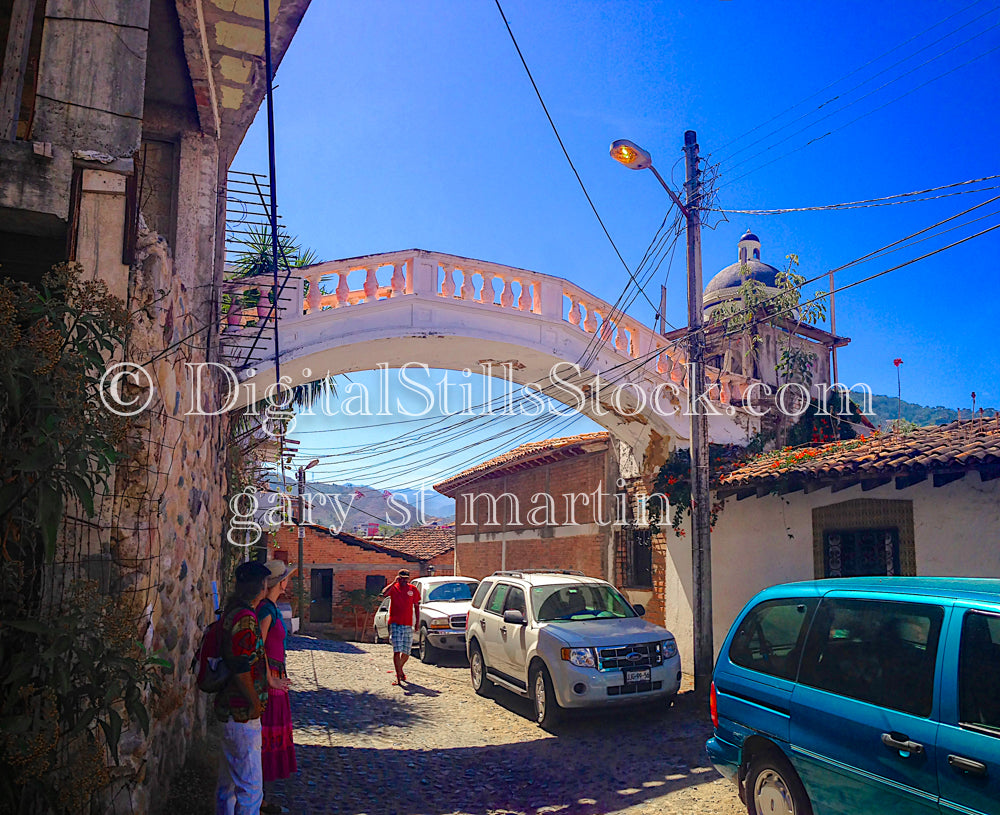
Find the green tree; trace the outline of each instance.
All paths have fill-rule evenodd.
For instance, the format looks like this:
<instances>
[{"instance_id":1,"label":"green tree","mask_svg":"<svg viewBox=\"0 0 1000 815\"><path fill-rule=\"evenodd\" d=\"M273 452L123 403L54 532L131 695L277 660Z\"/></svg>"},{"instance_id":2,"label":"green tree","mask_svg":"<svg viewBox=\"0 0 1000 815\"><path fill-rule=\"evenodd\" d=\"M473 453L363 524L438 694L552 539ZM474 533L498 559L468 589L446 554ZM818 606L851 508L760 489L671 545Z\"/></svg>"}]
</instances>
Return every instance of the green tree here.
<instances>
[{"instance_id":1,"label":"green tree","mask_svg":"<svg viewBox=\"0 0 1000 815\"><path fill-rule=\"evenodd\" d=\"M815 299L802 303L801 288L807 278L795 271L799 264L798 256L790 253L787 257L788 266L775 277L775 291L769 291L765 285L751 276L751 269L745 263L741 267L742 282L735 297L720 304L713 313L713 320L722 323L727 337L743 336L748 338L755 371L759 371L759 352L763 341L759 329L762 324L777 327L786 319L795 323L792 331L778 331L786 336L775 367L775 374L787 382L798 382L811 386L816 355L793 345L792 340L796 329L804 323L813 325L826 318L825 292L816 292Z\"/></svg>"}]
</instances>

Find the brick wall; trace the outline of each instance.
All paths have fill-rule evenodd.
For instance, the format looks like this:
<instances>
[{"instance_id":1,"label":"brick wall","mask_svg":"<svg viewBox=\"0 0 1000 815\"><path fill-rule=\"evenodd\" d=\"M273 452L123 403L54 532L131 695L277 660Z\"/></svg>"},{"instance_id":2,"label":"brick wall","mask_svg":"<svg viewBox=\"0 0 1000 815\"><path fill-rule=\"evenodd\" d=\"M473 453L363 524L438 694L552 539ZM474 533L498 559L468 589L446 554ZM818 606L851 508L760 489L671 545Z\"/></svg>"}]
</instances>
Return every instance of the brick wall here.
<instances>
[{"instance_id":1,"label":"brick wall","mask_svg":"<svg viewBox=\"0 0 1000 815\"><path fill-rule=\"evenodd\" d=\"M518 472L482 478L463 487L456 496L456 548L459 574L480 579L499 569L536 568L576 569L595 577L608 577L607 548L611 527L608 522L613 511L613 499L606 495L615 491L615 483L608 483L609 464L607 451L600 451L557 462L542 463ZM533 498L538 493L550 495L554 501L549 512L542 512L543 502ZM498 500L495 518L491 518L486 499L478 496L492 496ZM569 493L587 493L591 496L586 502L581 498L566 500ZM505 563L500 537L507 532ZM580 526L581 534L573 535L570 519ZM592 494L596 488L602 494L596 506ZM498 497L505 493L515 496L516 501Z\"/></svg>"},{"instance_id":2,"label":"brick wall","mask_svg":"<svg viewBox=\"0 0 1000 815\"><path fill-rule=\"evenodd\" d=\"M309 624L309 608L311 604L311 570L316 569L331 569L333 574L331 627L340 636L354 638L356 634L355 614L348 600L350 591L366 588L366 578L370 575L383 577L386 583L391 582L400 568L408 568L414 576L420 573L422 564L386 553L367 549L341 540L320 526L306 526L304 530L303 553L306 610L301 622ZM283 558L286 551L289 563L296 565L298 561L297 529L293 526L285 526L278 529L275 556ZM370 622L363 626L363 635L370 638ZM451 553L447 553L446 566L451 568ZM445 574L443 564L435 572Z\"/></svg>"}]
</instances>

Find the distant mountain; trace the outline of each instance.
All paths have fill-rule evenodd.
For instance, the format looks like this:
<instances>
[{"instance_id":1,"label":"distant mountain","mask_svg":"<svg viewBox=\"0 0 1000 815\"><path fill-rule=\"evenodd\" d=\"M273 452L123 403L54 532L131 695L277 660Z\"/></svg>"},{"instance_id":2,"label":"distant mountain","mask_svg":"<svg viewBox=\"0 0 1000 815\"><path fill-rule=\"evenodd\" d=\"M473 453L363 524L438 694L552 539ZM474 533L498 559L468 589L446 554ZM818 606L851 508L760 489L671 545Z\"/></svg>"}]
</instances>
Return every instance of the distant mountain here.
<instances>
[{"instance_id":1,"label":"distant mountain","mask_svg":"<svg viewBox=\"0 0 1000 815\"><path fill-rule=\"evenodd\" d=\"M424 490L422 498L419 489L400 489L387 494L383 489L361 484L344 484L310 481L306 483L306 495L311 497L311 518L315 523L351 533L358 524L382 524L406 529L424 523L452 524L455 517L455 501L430 490ZM296 494L295 480L286 480L286 488L292 496ZM280 480L273 476L268 479L276 491L280 491Z\"/></svg>"},{"instance_id":2,"label":"distant mountain","mask_svg":"<svg viewBox=\"0 0 1000 815\"><path fill-rule=\"evenodd\" d=\"M884 427L897 419L897 410L901 417L920 426L948 423L959 418L970 418L971 412L969 407L958 410L941 406L929 407L901 400L898 410L896 397L881 395L873 395L872 406L877 416L868 416L869 420L878 427ZM986 408L984 414L991 417L997 414L995 408ZM853 397L855 401L859 401L859 396L855 393Z\"/></svg>"}]
</instances>

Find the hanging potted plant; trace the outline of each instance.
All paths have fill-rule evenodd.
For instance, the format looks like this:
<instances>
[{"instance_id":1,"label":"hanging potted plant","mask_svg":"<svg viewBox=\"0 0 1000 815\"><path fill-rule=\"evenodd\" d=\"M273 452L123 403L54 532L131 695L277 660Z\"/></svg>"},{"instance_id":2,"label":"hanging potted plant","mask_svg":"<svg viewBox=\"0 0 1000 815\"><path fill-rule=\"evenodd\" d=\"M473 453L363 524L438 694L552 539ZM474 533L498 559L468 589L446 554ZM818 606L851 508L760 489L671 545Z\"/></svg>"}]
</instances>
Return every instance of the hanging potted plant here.
<instances>
[{"instance_id":1,"label":"hanging potted plant","mask_svg":"<svg viewBox=\"0 0 1000 815\"><path fill-rule=\"evenodd\" d=\"M264 304L263 298L259 299L256 305L256 313L259 318L266 318L270 316L274 302L274 289L272 287L267 290L267 305Z\"/></svg>"},{"instance_id":2,"label":"hanging potted plant","mask_svg":"<svg viewBox=\"0 0 1000 815\"><path fill-rule=\"evenodd\" d=\"M226 316L227 324L231 326L239 326L242 321L242 312L239 306L238 298L229 293L222 294L222 311Z\"/></svg>"}]
</instances>

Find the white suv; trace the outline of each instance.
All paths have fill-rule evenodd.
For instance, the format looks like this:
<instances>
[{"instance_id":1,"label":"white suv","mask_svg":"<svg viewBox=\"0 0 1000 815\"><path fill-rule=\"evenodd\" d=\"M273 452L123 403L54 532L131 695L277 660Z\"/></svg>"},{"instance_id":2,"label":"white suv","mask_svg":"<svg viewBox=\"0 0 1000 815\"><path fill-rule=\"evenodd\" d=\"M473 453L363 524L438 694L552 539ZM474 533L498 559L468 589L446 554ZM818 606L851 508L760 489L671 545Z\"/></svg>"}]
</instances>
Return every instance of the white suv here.
<instances>
[{"instance_id":1,"label":"white suv","mask_svg":"<svg viewBox=\"0 0 1000 815\"><path fill-rule=\"evenodd\" d=\"M473 598L468 617L466 640L473 687L478 694L487 696L493 683L533 700L536 722L545 727L556 722L563 709L616 705L647 700L668 708L679 688L681 676L680 660L673 635L668 630L642 620L643 606L632 606L610 583L569 571L522 570L497 572L483 580Z\"/></svg>"}]
</instances>

